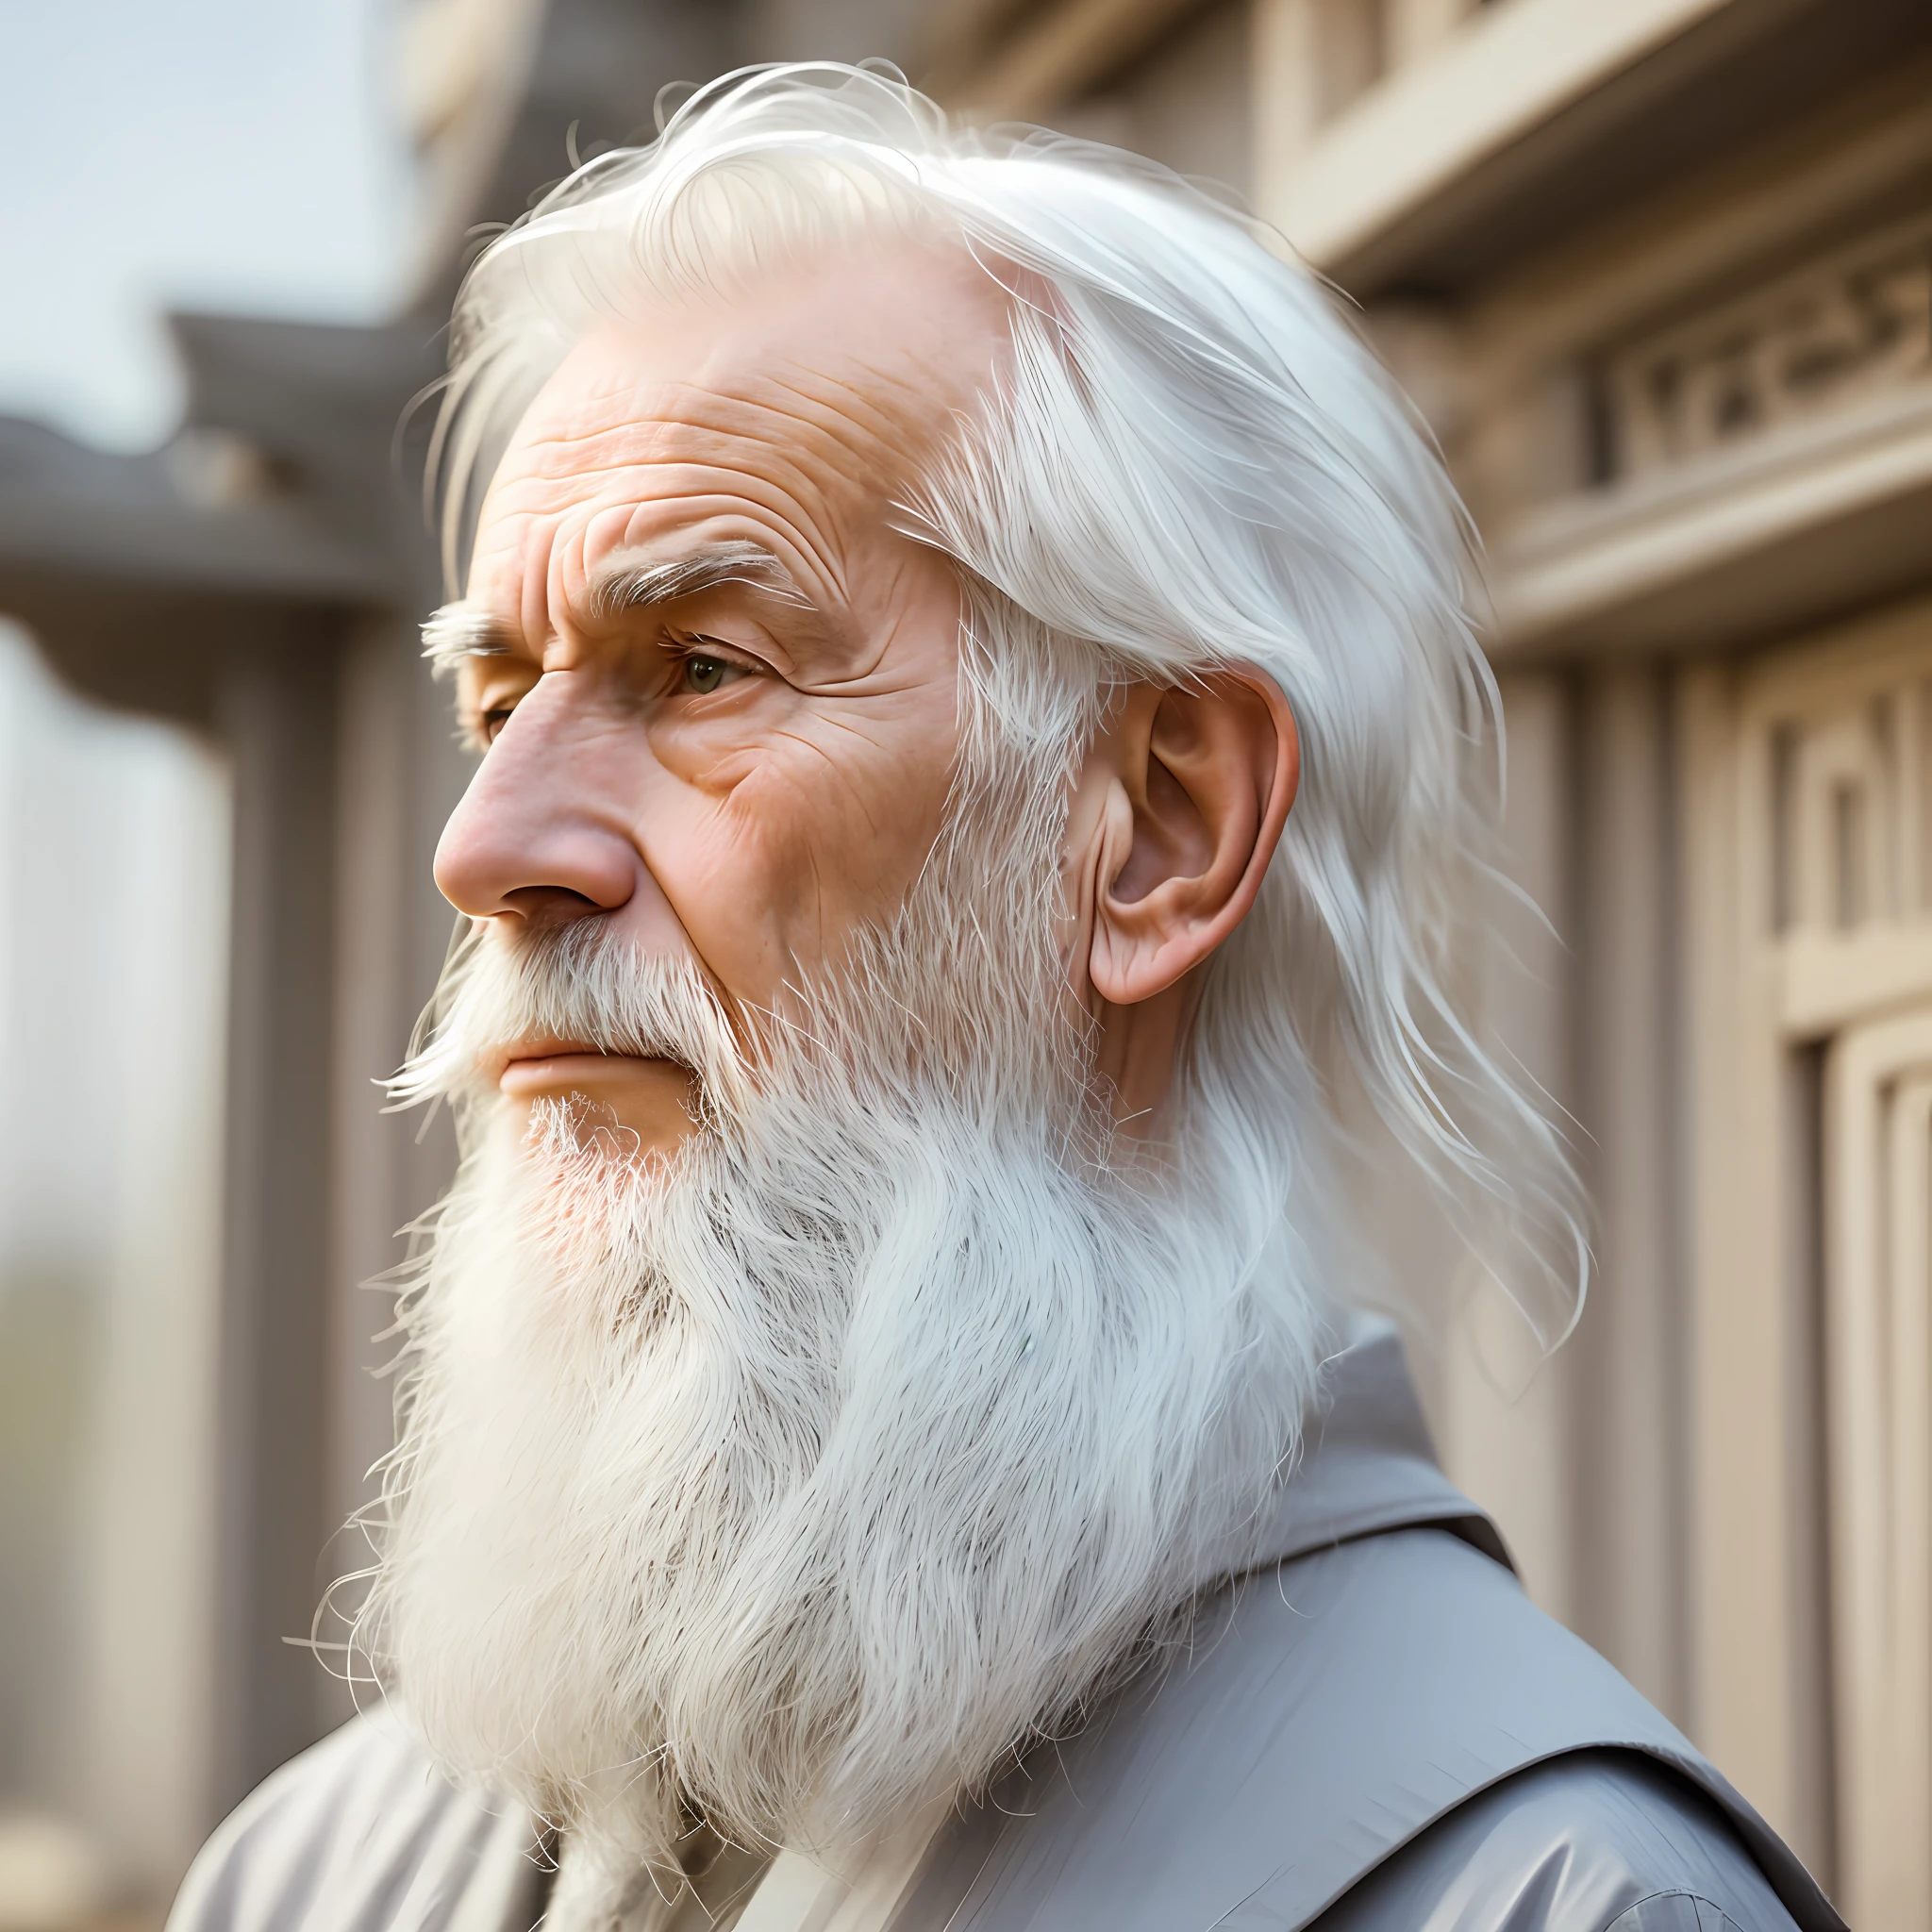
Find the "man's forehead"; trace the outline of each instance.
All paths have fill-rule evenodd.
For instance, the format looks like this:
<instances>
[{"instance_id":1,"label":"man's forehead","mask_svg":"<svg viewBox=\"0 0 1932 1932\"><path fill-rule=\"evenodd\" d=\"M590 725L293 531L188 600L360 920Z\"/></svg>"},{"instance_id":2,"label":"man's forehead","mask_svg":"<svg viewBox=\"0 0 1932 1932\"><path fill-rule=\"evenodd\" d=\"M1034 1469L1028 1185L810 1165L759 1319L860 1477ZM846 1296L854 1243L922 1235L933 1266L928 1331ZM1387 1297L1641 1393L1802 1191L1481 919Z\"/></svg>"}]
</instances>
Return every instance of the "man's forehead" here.
<instances>
[{"instance_id":1,"label":"man's forehead","mask_svg":"<svg viewBox=\"0 0 1932 1932\"><path fill-rule=\"evenodd\" d=\"M631 329L587 341L547 382L522 421L500 464L491 492L500 508L513 510L560 508L588 490L672 490L705 480L694 473L714 471L720 482L785 479L821 490L879 479L883 464L910 457L922 441L917 416L930 417L908 383L894 383L882 372L828 369L814 362L721 355L679 368L660 338Z\"/></svg>"},{"instance_id":2,"label":"man's forehead","mask_svg":"<svg viewBox=\"0 0 1932 1932\"><path fill-rule=\"evenodd\" d=\"M924 458L988 386L1011 331L1003 290L962 250L905 247L821 262L750 284L728 301L651 299L591 332L571 351L527 410L487 493L476 539L470 595L539 636L565 607L576 610L613 550L712 536L753 537L780 558L808 600L825 611L843 605L853 585L854 545L882 541Z\"/></svg>"},{"instance_id":3,"label":"man's forehead","mask_svg":"<svg viewBox=\"0 0 1932 1932\"><path fill-rule=\"evenodd\" d=\"M730 444L762 444L842 466L841 457L912 452L946 427L986 387L1010 332L1006 294L963 249L875 246L754 280L725 298L641 297L623 319L601 323L573 348L535 399L507 455L504 474L525 468L559 474L638 456L673 459L729 453Z\"/></svg>"}]
</instances>

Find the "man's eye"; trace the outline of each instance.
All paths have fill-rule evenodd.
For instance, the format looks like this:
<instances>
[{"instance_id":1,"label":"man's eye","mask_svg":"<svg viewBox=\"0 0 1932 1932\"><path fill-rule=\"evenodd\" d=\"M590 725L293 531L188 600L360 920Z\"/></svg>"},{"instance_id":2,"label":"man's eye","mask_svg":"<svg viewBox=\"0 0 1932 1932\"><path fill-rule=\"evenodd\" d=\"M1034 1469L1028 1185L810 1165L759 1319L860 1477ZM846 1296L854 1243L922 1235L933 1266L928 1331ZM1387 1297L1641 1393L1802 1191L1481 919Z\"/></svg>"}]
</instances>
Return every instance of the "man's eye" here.
<instances>
[{"instance_id":1,"label":"man's eye","mask_svg":"<svg viewBox=\"0 0 1932 1932\"><path fill-rule=\"evenodd\" d=\"M722 685L730 668L723 658L702 654L694 654L684 659L684 683L687 690L700 694L711 692Z\"/></svg>"},{"instance_id":2,"label":"man's eye","mask_svg":"<svg viewBox=\"0 0 1932 1932\"><path fill-rule=\"evenodd\" d=\"M514 708L513 705L503 705L485 709L480 716L480 724L483 735L487 741L493 742L510 717Z\"/></svg>"}]
</instances>

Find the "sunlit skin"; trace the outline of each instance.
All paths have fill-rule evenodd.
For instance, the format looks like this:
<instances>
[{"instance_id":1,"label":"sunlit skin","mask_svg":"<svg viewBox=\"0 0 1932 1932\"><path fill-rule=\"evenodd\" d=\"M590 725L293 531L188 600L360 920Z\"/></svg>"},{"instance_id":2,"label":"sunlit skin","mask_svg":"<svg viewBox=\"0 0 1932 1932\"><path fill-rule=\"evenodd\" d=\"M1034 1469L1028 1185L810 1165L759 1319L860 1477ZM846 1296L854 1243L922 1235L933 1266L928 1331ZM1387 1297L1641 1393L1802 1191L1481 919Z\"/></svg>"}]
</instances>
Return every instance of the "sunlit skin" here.
<instances>
[{"instance_id":1,"label":"sunlit skin","mask_svg":"<svg viewBox=\"0 0 1932 1932\"><path fill-rule=\"evenodd\" d=\"M890 525L921 460L979 408L1008 356L1008 296L962 251L898 242L774 276L733 303L660 303L582 341L532 405L493 480L479 524L468 599L495 653L465 660L458 703L488 752L437 853L437 882L457 908L505 932L598 916L645 952L691 956L727 1001L783 1009L787 990L841 959L848 935L903 904L942 826L956 744L961 601L951 564ZM1198 967L1250 906L1295 792L1298 749L1288 707L1270 681L1228 673L1191 694L1129 686L1075 781L1065 858L1062 934L1070 993L1093 1018L1117 1115L1139 1133L1158 1132ZM690 1074L675 1063L596 1054L575 1041L519 1043L500 1077L513 1101L577 1092L613 1115L645 1145L668 1150L692 1129ZM612 591L724 558L708 588L613 609Z\"/></svg>"}]
</instances>

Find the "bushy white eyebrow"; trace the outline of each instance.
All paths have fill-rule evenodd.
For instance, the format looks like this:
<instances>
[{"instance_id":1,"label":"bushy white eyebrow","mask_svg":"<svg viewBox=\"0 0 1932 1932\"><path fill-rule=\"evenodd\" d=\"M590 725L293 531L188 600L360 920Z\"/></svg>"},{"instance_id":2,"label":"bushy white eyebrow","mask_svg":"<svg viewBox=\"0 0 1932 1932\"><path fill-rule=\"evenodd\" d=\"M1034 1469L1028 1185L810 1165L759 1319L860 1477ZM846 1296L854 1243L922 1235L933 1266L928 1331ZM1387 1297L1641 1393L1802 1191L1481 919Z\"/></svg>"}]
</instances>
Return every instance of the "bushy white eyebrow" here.
<instances>
[{"instance_id":1,"label":"bushy white eyebrow","mask_svg":"<svg viewBox=\"0 0 1932 1932\"><path fill-rule=\"evenodd\" d=\"M749 583L787 602L809 608L780 558L761 545L744 539L702 545L679 557L656 561L647 557L620 555L608 560L592 584L588 598L591 612L605 620L623 611L666 604L731 583Z\"/></svg>"},{"instance_id":2,"label":"bushy white eyebrow","mask_svg":"<svg viewBox=\"0 0 1932 1932\"><path fill-rule=\"evenodd\" d=\"M510 648L500 621L469 599L449 603L433 611L422 627L423 654L438 679L452 673L467 658L509 655Z\"/></svg>"},{"instance_id":3,"label":"bushy white eyebrow","mask_svg":"<svg viewBox=\"0 0 1932 1932\"><path fill-rule=\"evenodd\" d=\"M683 556L662 560L619 554L593 579L588 600L591 614L606 620L624 611L663 605L734 582L752 584L785 602L810 608L780 558L758 543L739 540L702 546ZM423 655L439 679L452 673L466 659L510 655L513 648L502 621L474 600L462 599L439 607L422 626Z\"/></svg>"}]
</instances>

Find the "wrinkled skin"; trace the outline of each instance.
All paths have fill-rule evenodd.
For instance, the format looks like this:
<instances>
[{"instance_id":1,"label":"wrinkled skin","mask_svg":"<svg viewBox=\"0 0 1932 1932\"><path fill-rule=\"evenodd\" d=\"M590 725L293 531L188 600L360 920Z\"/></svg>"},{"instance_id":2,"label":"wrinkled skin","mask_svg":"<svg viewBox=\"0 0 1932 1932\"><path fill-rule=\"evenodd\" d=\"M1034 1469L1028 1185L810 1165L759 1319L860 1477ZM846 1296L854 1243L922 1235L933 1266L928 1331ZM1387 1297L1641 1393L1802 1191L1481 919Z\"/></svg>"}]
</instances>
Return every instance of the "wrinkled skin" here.
<instances>
[{"instance_id":1,"label":"wrinkled skin","mask_svg":"<svg viewBox=\"0 0 1932 1932\"><path fill-rule=\"evenodd\" d=\"M437 881L458 909L503 931L600 916L647 952L690 955L727 1000L783 1009L788 987L836 960L858 922L887 920L912 886L942 825L956 745L960 594L948 560L889 526L919 460L979 408L1008 356L1008 296L961 250L876 244L761 281L753 300L658 305L580 342L533 403L492 482L480 522L467 602L496 654L466 660L459 702L488 752L439 849ZM1157 1134L1197 968L1251 905L1295 791L1294 724L1273 684L1228 674L1193 692L1128 687L1075 781L1064 866L1063 944L1070 993L1094 1017L1118 1117ZM668 1062L593 1054L574 1041L516 1045L501 1082L520 1101L575 1091L611 1111L647 1145L669 1149L691 1127L688 1072ZM661 566L711 560L726 582L663 583ZM643 602L612 597L659 571Z\"/></svg>"}]
</instances>

